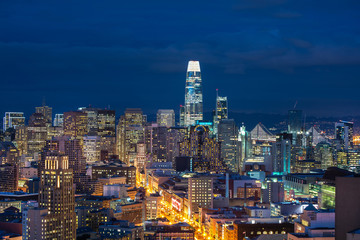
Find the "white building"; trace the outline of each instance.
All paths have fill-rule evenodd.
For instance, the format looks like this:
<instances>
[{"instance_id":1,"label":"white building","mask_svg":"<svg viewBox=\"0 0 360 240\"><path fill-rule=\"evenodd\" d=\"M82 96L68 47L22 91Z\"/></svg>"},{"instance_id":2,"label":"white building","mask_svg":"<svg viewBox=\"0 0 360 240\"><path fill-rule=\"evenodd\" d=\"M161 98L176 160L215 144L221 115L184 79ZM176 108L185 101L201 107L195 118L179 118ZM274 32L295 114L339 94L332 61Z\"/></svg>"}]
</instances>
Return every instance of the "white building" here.
<instances>
[{"instance_id":1,"label":"white building","mask_svg":"<svg viewBox=\"0 0 360 240\"><path fill-rule=\"evenodd\" d=\"M86 159L87 164L88 163L91 163L96 162L100 160L100 136L84 136L83 139L83 153Z\"/></svg>"}]
</instances>

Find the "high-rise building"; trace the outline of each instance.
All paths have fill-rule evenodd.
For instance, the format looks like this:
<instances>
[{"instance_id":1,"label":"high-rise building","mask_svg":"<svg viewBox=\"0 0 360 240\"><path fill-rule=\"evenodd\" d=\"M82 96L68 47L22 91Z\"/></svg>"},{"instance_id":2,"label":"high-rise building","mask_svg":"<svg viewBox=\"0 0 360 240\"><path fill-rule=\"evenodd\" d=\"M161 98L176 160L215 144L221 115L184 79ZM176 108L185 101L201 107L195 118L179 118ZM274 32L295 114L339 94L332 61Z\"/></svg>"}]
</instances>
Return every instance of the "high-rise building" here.
<instances>
[{"instance_id":1,"label":"high-rise building","mask_svg":"<svg viewBox=\"0 0 360 240\"><path fill-rule=\"evenodd\" d=\"M79 112L73 111L71 112L65 112L64 114L64 118L63 122L64 126L64 135L76 137L81 137L87 134L88 131L87 126L87 114L82 112Z\"/></svg>"},{"instance_id":2,"label":"high-rise building","mask_svg":"<svg viewBox=\"0 0 360 240\"><path fill-rule=\"evenodd\" d=\"M314 155L315 161L321 162L321 168L326 170L328 168L334 166L333 155L333 150L330 144L324 141L317 144L315 149L315 153Z\"/></svg>"},{"instance_id":3,"label":"high-rise building","mask_svg":"<svg viewBox=\"0 0 360 240\"><path fill-rule=\"evenodd\" d=\"M1 164L0 167L0 192L12 192L17 191L18 185L18 166L15 164Z\"/></svg>"},{"instance_id":4,"label":"high-rise building","mask_svg":"<svg viewBox=\"0 0 360 240\"><path fill-rule=\"evenodd\" d=\"M174 127L175 125L175 114L174 110L170 109L159 109L157 113L157 123L159 126L170 127Z\"/></svg>"},{"instance_id":5,"label":"high-rise building","mask_svg":"<svg viewBox=\"0 0 360 240\"><path fill-rule=\"evenodd\" d=\"M3 119L3 129L4 133L8 128L15 128L18 126L24 126L25 124L25 117L23 112L5 112L5 115Z\"/></svg>"},{"instance_id":6,"label":"high-rise building","mask_svg":"<svg viewBox=\"0 0 360 240\"><path fill-rule=\"evenodd\" d=\"M218 125L220 121L224 119L228 119L228 102L227 97L222 97L218 95L218 89L215 91L217 92L216 101L216 106L214 120L214 133L217 134L218 132Z\"/></svg>"},{"instance_id":7,"label":"high-rise building","mask_svg":"<svg viewBox=\"0 0 360 240\"><path fill-rule=\"evenodd\" d=\"M175 127L167 129L166 146L166 154L167 162L172 162L174 167L175 165L175 158L180 155L179 154L179 143L182 142L187 134L188 129L184 127Z\"/></svg>"},{"instance_id":8,"label":"high-rise building","mask_svg":"<svg viewBox=\"0 0 360 240\"><path fill-rule=\"evenodd\" d=\"M78 109L80 111L87 114L87 134L93 136L99 135L100 136L115 136L115 111L113 110L102 109L96 108L88 108L83 107Z\"/></svg>"},{"instance_id":9,"label":"high-rise building","mask_svg":"<svg viewBox=\"0 0 360 240\"><path fill-rule=\"evenodd\" d=\"M86 158L86 162L88 163L92 163L98 161L100 161L100 141L101 137L99 136L84 136L83 141L83 149L84 157Z\"/></svg>"},{"instance_id":10,"label":"high-rise building","mask_svg":"<svg viewBox=\"0 0 360 240\"><path fill-rule=\"evenodd\" d=\"M98 130L97 134L100 136L115 136L116 131L115 120L115 110L111 110L103 109L97 111L97 120Z\"/></svg>"},{"instance_id":11,"label":"high-rise building","mask_svg":"<svg viewBox=\"0 0 360 240\"><path fill-rule=\"evenodd\" d=\"M67 136L61 136L47 141L42 153L41 154L41 159L39 162L39 173L45 169L45 163L48 156L53 154L53 152L59 152L64 153L67 157L67 163L72 171L73 176L72 180L76 185L76 190L81 192L83 189L83 184L85 184L81 181L81 177L86 173L86 159L83 154L82 139L79 139Z\"/></svg>"},{"instance_id":12,"label":"high-rise building","mask_svg":"<svg viewBox=\"0 0 360 240\"><path fill-rule=\"evenodd\" d=\"M288 132L291 133L296 134L301 132L302 128L302 110L289 110L288 113Z\"/></svg>"},{"instance_id":13,"label":"high-rise building","mask_svg":"<svg viewBox=\"0 0 360 240\"><path fill-rule=\"evenodd\" d=\"M53 124L54 127L63 127L63 123L64 115L62 114L55 114L55 116Z\"/></svg>"},{"instance_id":14,"label":"high-rise building","mask_svg":"<svg viewBox=\"0 0 360 240\"><path fill-rule=\"evenodd\" d=\"M289 173L291 172L291 168L290 164L291 160L291 141L288 139L284 139L280 136L274 144L272 150L273 150L272 154L273 158L273 168L274 172L285 173Z\"/></svg>"},{"instance_id":15,"label":"high-rise building","mask_svg":"<svg viewBox=\"0 0 360 240\"><path fill-rule=\"evenodd\" d=\"M180 127L184 127L185 125L185 107L184 105L180 105L179 114L179 125Z\"/></svg>"},{"instance_id":16,"label":"high-rise building","mask_svg":"<svg viewBox=\"0 0 360 240\"><path fill-rule=\"evenodd\" d=\"M168 128L166 127L162 127L157 124L153 123L146 126L145 127L145 136L146 152L152 156L152 161L155 162L166 162L167 160L167 150L166 146L167 142L167 138Z\"/></svg>"},{"instance_id":17,"label":"high-rise building","mask_svg":"<svg viewBox=\"0 0 360 240\"><path fill-rule=\"evenodd\" d=\"M192 158L192 168L196 172L210 172L214 171L217 172L221 172L225 170L223 162L221 161L220 152L220 143L216 139L211 136L210 129L208 126L200 125L196 126L192 126L182 142L181 141L179 145L180 149L180 156Z\"/></svg>"},{"instance_id":18,"label":"high-rise building","mask_svg":"<svg viewBox=\"0 0 360 240\"><path fill-rule=\"evenodd\" d=\"M240 142L238 141L238 137L239 133L236 125L234 119L224 119L219 122L218 129L218 139L221 144L221 156L226 166L230 171L235 172L240 172L239 166L240 156Z\"/></svg>"},{"instance_id":19,"label":"high-rise building","mask_svg":"<svg viewBox=\"0 0 360 240\"><path fill-rule=\"evenodd\" d=\"M185 112L184 125L187 126L195 125L197 121L203 121L203 104L202 83L201 74L199 61L189 61L188 64L186 80L185 97Z\"/></svg>"},{"instance_id":20,"label":"high-rise building","mask_svg":"<svg viewBox=\"0 0 360 240\"><path fill-rule=\"evenodd\" d=\"M344 121L340 121L340 122L335 123L335 139L336 145L338 150L347 150L353 147L353 122Z\"/></svg>"},{"instance_id":21,"label":"high-rise building","mask_svg":"<svg viewBox=\"0 0 360 240\"><path fill-rule=\"evenodd\" d=\"M44 106L34 108L36 109L36 113L41 113L44 117L46 121L47 124L51 125L52 123L52 107L49 107L44 105Z\"/></svg>"},{"instance_id":22,"label":"high-rise building","mask_svg":"<svg viewBox=\"0 0 360 240\"><path fill-rule=\"evenodd\" d=\"M188 188L189 208L189 212L188 210L189 217L192 217L194 213L198 213L199 211L199 207L206 208L213 208L213 178L209 175L196 175L188 179Z\"/></svg>"},{"instance_id":23,"label":"high-rise building","mask_svg":"<svg viewBox=\"0 0 360 240\"><path fill-rule=\"evenodd\" d=\"M137 151L137 144L144 140L144 128L145 118L141 109L126 109L125 113L120 119L117 128L117 152L121 161L122 161L129 165L133 165L136 157Z\"/></svg>"},{"instance_id":24,"label":"high-rise building","mask_svg":"<svg viewBox=\"0 0 360 240\"><path fill-rule=\"evenodd\" d=\"M244 125L242 125L239 130L240 151L240 158L239 165L239 169L242 169L244 160L250 156L251 144L251 140L249 136L249 132L246 129Z\"/></svg>"},{"instance_id":25,"label":"high-rise building","mask_svg":"<svg viewBox=\"0 0 360 240\"><path fill-rule=\"evenodd\" d=\"M262 190L262 200L264 203L283 202L285 198L284 186L283 182L277 181L278 182L269 181L271 180L264 182L264 187Z\"/></svg>"},{"instance_id":26,"label":"high-rise building","mask_svg":"<svg viewBox=\"0 0 360 240\"><path fill-rule=\"evenodd\" d=\"M44 210L40 215L44 216L34 219L27 219L29 224L27 228L28 230L29 239L65 239L74 240L76 237L76 225L75 202L75 190L73 186L73 171L69 167L68 157L59 153L54 153L47 156L45 160L45 164L44 168L41 172L41 181L39 193L39 208L46 209L47 211L47 215ZM33 230L37 229L41 232L41 238L35 238L36 234ZM36 226L42 226L40 231L40 227L36 228ZM35 220L40 220L39 223Z\"/></svg>"}]
</instances>

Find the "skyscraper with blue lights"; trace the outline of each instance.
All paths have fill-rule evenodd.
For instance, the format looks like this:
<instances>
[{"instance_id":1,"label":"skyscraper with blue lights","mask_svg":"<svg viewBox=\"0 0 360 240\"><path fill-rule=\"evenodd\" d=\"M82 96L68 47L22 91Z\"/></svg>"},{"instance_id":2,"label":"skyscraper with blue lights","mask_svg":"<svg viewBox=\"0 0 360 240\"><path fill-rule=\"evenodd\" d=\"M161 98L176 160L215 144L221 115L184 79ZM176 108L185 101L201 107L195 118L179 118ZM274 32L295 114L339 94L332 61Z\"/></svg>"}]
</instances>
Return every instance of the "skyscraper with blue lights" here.
<instances>
[{"instance_id":1,"label":"skyscraper with blue lights","mask_svg":"<svg viewBox=\"0 0 360 240\"><path fill-rule=\"evenodd\" d=\"M188 64L186 79L185 100L185 114L184 125L187 126L195 125L197 121L203 120L203 103L202 84L200 66L199 61L189 61Z\"/></svg>"}]
</instances>

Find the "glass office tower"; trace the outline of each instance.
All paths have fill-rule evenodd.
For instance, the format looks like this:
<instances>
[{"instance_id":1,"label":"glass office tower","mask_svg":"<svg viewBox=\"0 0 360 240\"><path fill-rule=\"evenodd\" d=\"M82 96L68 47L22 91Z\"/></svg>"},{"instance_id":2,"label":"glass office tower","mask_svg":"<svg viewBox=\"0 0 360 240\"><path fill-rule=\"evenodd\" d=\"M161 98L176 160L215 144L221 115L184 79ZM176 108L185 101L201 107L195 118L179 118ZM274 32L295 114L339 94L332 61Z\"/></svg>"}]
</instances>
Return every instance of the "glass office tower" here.
<instances>
[{"instance_id":1,"label":"glass office tower","mask_svg":"<svg viewBox=\"0 0 360 240\"><path fill-rule=\"evenodd\" d=\"M200 66L199 61L189 61L188 64L186 80L185 99L185 114L184 125L187 126L195 125L197 121L203 120L203 105L202 84Z\"/></svg>"}]
</instances>

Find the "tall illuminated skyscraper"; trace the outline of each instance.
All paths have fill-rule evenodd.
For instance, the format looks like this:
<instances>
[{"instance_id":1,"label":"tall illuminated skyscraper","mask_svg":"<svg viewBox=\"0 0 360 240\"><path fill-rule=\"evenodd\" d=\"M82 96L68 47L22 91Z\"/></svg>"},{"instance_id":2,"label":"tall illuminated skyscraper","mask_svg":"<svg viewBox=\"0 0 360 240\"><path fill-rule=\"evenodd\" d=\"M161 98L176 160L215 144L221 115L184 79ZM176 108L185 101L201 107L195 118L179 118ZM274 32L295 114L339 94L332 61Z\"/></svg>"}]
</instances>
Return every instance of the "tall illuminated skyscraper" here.
<instances>
[{"instance_id":1,"label":"tall illuminated skyscraper","mask_svg":"<svg viewBox=\"0 0 360 240\"><path fill-rule=\"evenodd\" d=\"M203 120L203 105L202 84L200 66L199 61L189 61L188 64L186 79L185 100L185 114L184 125L187 126L195 125L198 120L200 121Z\"/></svg>"},{"instance_id":2,"label":"tall illuminated skyscraper","mask_svg":"<svg viewBox=\"0 0 360 240\"><path fill-rule=\"evenodd\" d=\"M218 89L216 89L217 94L216 99L216 107L214 119L214 132L217 136L218 130L218 126L220 121L224 119L228 119L228 101L226 96L224 97L219 96L218 93Z\"/></svg>"},{"instance_id":3,"label":"tall illuminated skyscraper","mask_svg":"<svg viewBox=\"0 0 360 240\"><path fill-rule=\"evenodd\" d=\"M44 169L41 172L41 183L39 193L39 208L33 208L26 211L23 220L24 228L23 237L28 240L47 239L76 240L76 226L75 203L75 199L73 183L73 171L69 167L68 157L59 153L54 152L46 157Z\"/></svg>"},{"instance_id":4,"label":"tall illuminated skyscraper","mask_svg":"<svg viewBox=\"0 0 360 240\"><path fill-rule=\"evenodd\" d=\"M141 109L135 108L133 109L129 108L125 110L125 114L121 116L117 128L117 153L119 156L120 160L124 162L129 165L133 165L137 154L137 144L144 140L144 123L146 122L146 118Z\"/></svg>"}]
</instances>

